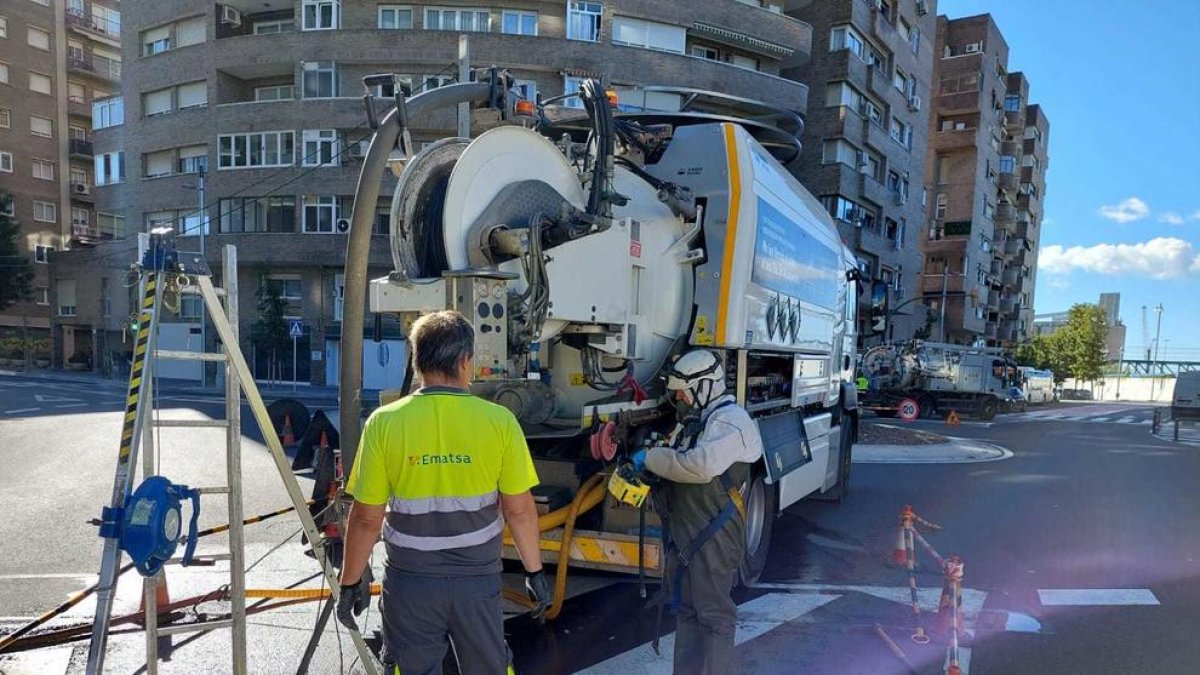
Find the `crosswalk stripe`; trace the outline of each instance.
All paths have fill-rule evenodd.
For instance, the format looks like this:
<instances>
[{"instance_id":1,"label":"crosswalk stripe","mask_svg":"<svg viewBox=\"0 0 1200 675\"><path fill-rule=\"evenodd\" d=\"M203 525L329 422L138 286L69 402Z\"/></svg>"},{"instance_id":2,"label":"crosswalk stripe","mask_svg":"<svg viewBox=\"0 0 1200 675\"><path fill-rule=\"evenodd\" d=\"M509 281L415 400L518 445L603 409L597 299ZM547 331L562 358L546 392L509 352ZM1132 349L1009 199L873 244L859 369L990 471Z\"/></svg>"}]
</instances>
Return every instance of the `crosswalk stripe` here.
<instances>
[{"instance_id":1,"label":"crosswalk stripe","mask_svg":"<svg viewBox=\"0 0 1200 675\"><path fill-rule=\"evenodd\" d=\"M1132 605L1160 605L1159 601L1153 592L1149 589L1038 589L1039 600L1043 606L1099 606Z\"/></svg>"},{"instance_id":2,"label":"crosswalk stripe","mask_svg":"<svg viewBox=\"0 0 1200 675\"><path fill-rule=\"evenodd\" d=\"M1098 417L1094 418L1086 418L1090 421L1097 422L1105 422L1109 421L1110 418L1106 417Z\"/></svg>"},{"instance_id":3,"label":"crosswalk stripe","mask_svg":"<svg viewBox=\"0 0 1200 675\"><path fill-rule=\"evenodd\" d=\"M1133 417L1125 417L1119 420L1118 419L1118 423L1126 424L1135 422Z\"/></svg>"}]
</instances>

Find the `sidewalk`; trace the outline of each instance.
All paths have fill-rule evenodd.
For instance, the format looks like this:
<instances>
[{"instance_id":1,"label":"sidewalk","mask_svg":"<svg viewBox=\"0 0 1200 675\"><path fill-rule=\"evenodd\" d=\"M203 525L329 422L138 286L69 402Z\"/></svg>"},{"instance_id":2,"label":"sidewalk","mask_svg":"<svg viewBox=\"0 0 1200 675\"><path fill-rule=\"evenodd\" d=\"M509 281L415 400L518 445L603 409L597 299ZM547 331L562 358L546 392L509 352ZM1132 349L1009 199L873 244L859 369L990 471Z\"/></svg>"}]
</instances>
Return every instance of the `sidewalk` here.
<instances>
[{"instance_id":1,"label":"sidewalk","mask_svg":"<svg viewBox=\"0 0 1200 675\"><path fill-rule=\"evenodd\" d=\"M0 369L0 377L18 377L73 384L79 384L113 390L123 390L129 385L125 378L111 378L92 371L81 372L46 369L27 371L16 371ZM336 406L338 402L338 387L301 385L294 389L290 384L274 385L258 382L258 388L264 400L268 402L279 399L292 398L311 406ZM159 391L164 394L218 397L223 396L223 388L215 386L204 387L192 381L184 380L160 379L157 383ZM365 401L371 401L376 397L369 394L364 396Z\"/></svg>"}]
</instances>

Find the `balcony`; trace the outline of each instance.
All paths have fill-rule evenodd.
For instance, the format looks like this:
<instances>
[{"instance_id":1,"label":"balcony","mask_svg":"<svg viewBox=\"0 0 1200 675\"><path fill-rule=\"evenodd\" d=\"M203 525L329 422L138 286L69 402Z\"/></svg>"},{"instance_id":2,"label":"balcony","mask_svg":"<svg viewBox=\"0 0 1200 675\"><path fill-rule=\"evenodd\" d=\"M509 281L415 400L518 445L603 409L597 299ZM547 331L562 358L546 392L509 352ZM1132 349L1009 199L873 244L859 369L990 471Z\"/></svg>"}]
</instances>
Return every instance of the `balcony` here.
<instances>
[{"instance_id":1,"label":"balcony","mask_svg":"<svg viewBox=\"0 0 1200 675\"><path fill-rule=\"evenodd\" d=\"M120 41L120 26L118 22L92 15L88 15L77 9L68 9L65 16L67 25L75 30L109 40Z\"/></svg>"},{"instance_id":2,"label":"balcony","mask_svg":"<svg viewBox=\"0 0 1200 675\"><path fill-rule=\"evenodd\" d=\"M1011 195L1016 196L1019 182L1017 175L1014 173L999 173L998 185L999 189L1007 192Z\"/></svg>"},{"instance_id":3,"label":"balcony","mask_svg":"<svg viewBox=\"0 0 1200 675\"><path fill-rule=\"evenodd\" d=\"M1010 111L1006 110L1004 114L1004 121L1006 128L1014 130L1023 130L1025 123L1024 115L1022 111Z\"/></svg>"},{"instance_id":4,"label":"balcony","mask_svg":"<svg viewBox=\"0 0 1200 675\"><path fill-rule=\"evenodd\" d=\"M985 330L984 333L987 338L992 340L997 339L998 333L998 325L994 322L988 321L985 326Z\"/></svg>"},{"instance_id":5,"label":"balcony","mask_svg":"<svg viewBox=\"0 0 1200 675\"><path fill-rule=\"evenodd\" d=\"M91 56L70 56L67 60L68 70L84 73L114 83L119 82L121 74L121 61L93 55Z\"/></svg>"},{"instance_id":6,"label":"balcony","mask_svg":"<svg viewBox=\"0 0 1200 675\"><path fill-rule=\"evenodd\" d=\"M69 144L69 154L73 157L87 158L89 159L94 156L93 145L90 140L80 139L70 139Z\"/></svg>"},{"instance_id":7,"label":"balcony","mask_svg":"<svg viewBox=\"0 0 1200 675\"><path fill-rule=\"evenodd\" d=\"M112 239L111 235L106 236L96 227L87 222L77 221L73 221L71 229L72 240L77 243L82 244L93 244L105 239Z\"/></svg>"}]
</instances>

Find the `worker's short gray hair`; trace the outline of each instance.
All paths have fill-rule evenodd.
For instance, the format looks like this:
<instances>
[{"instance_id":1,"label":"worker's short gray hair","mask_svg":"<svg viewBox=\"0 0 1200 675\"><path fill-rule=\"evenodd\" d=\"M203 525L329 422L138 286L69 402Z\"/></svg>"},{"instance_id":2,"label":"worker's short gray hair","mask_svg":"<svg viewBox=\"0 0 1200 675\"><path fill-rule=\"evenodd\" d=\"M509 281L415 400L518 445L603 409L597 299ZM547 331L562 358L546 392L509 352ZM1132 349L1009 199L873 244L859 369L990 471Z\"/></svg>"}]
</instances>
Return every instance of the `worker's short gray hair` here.
<instances>
[{"instance_id":1,"label":"worker's short gray hair","mask_svg":"<svg viewBox=\"0 0 1200 675\"><path fill-rule=\"evenodd\" d=\"M410 330L408 339L417 373L423 376L436 373L448 377L457 377L459 365L464 357L473 357L474 331L471 325L461 313L451 310L444 310L423 315L415 321Z\"/></svg>"}]
</instances>

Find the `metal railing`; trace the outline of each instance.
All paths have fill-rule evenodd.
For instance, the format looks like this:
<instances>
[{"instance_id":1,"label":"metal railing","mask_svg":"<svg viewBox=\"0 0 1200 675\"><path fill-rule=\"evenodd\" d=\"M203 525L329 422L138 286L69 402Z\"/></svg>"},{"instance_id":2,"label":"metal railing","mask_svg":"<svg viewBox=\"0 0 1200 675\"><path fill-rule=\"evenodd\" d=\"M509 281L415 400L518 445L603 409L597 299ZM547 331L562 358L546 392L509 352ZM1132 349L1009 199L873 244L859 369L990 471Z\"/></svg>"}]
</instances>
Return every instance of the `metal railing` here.
<instances>
[{"instance_id":1,"label":"metal railing","mask_svg":"<svg viewBox=\"0 0 1200 675\"><path fill-rule=\"evenodd\" d=\"M70 26L109 37L120 38L120 22L94 15L89 15L77 9L68 9L66 13L66 21Z\"/></svg>"},{"instance_id":2,"label":"metal railing","mask_svg":"<svg viewBox=\"0 0 1200 675\"><path fill-rule=\"evenodd\" d=\"M90 140L82 139L69 139L69 154L76 155L86 156L90 157L94 155L93 144Z\"/></svg>"}]
</instances>

